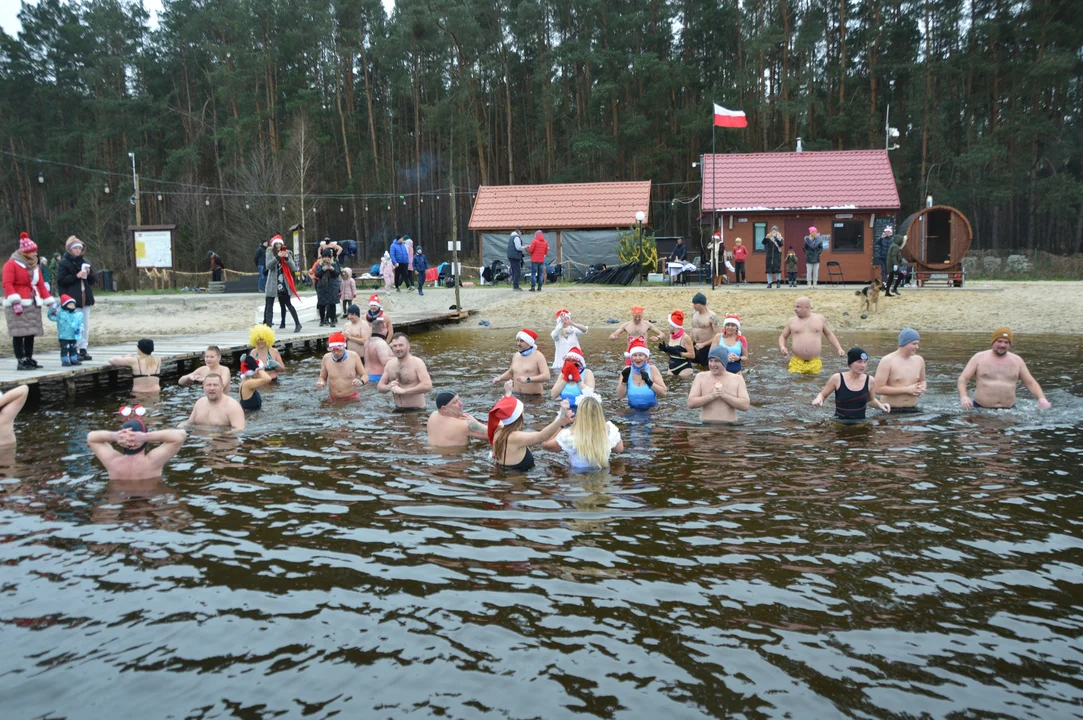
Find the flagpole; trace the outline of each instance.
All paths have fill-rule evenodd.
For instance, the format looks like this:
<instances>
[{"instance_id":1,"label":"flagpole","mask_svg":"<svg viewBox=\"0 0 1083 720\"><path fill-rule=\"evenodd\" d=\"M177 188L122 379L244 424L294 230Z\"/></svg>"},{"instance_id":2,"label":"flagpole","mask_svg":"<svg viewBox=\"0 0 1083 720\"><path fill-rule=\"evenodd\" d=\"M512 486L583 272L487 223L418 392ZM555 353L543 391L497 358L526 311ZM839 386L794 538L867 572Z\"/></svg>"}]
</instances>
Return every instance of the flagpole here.
<instances>
[{"instance_id":1,"label":"flagpole","mask_svg":"<svg viewBox=\"0 0 1083 720\"><path fill-rule=\"evenodd\" d=\"M714 241L715 219L716 215L714 206L715 204L715 186L714 182L715 176L714 159L715 151L715 136L716 126L712 113L712 136L711 171L711 240L714 246L712 272L712 291L717 286L718 268L718 256L719 254L717 245Z\"/></svg>"}]
</instances>

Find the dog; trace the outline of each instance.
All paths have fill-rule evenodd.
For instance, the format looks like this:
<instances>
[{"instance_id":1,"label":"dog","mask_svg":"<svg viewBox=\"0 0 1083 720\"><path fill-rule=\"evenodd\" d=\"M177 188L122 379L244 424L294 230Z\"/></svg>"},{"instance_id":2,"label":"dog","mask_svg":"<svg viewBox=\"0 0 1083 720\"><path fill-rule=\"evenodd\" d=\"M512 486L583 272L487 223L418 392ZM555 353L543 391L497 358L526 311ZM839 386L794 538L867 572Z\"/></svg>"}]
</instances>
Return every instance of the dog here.
<instances>
[{"instance_id":1,"label":"dog","mask_svg":"<svg viewBox=\"0 0 1083 720\"><path fill-rule=\"evenodd\" d=\"M855 291L855 295L861 296L865 312L874 312L878 311L878 301L881 293L885 287L879 278L875 278L869 285L860 290Z\"/></svg>"}]
</instances>

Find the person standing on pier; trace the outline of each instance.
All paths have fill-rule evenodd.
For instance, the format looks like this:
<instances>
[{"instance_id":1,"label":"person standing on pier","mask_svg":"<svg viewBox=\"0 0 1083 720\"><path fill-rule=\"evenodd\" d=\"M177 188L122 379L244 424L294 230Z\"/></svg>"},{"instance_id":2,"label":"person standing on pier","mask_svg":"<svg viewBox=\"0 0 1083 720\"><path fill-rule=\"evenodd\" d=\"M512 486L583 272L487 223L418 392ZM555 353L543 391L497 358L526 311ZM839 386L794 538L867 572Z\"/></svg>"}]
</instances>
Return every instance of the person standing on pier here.
<instances>
[{"instance_id":1,"label":"person standing on pier","mask_svg":"<svg viewBox=\"0 0 1083 720\"><path fill-rule=\"evenodd\" d=\"M274 303L277 297L281 312L281 320L280 329L285 328L286 313L287 308L295 323L295 332L300 332L302 328L296 310L292 304L291 295L300 299L297 293L293 277L298 268L291 252L287 249L281 236L276 234L271 240L271 245L266 256L267 279L265 293L264 324L270 327L273 323Z\"/></svg>"},{"instance_id":2,"label":"person standing on pier","mask_svg":"<svg viewBox=\"0 0 1083 720\"><path fill-rule=\"evenodd\" d=\"M93 359L88 353L91 308L96 304L92 288L98 279L92 269L90 260L86 257L84 244L77 236L71 235L65 243L65 253L57 265L56 274L56 292L74 298L76 306L83 318L81 335L77 342L78 358L81 362Z\"/></svg>"},{"instance_id":3,"label":"person standing on pier","mask_svg":"<svg viewBox=\"0 0 1083 720\"><path fill-rule=\"evenodd\" d=\"M401 292L401 286L407 278L409 258L407 252L404 242L404 236L400 235L392 242L389 250L392 263L394 267L394 283L396 292Z\"/></svg>"},{"instance_id":4,"label":"person standing on pier","mask_svg":"<svg viewBox=\"0 0 1083 720\"><path fill-rule=\"evenodd\" d=\"M334 327L337 323L337 308L341 292L341 267L335 259L334 251L328 247L321 249L321 257L315 268L315 275L317 298L317 306L320 318L320 326Z\"/></svg>"},{"instance_id":5,"label":"person standing on pier","mask_svg":"<svg viewBox=\"0 0 1083 720\"><path fill-rule=\"evenodd\" d=\"M353 272L351 268L343 268L341 282L340 297L342 304L342 315L344 319L347 317L349 309L357 295L356 281L353 276Z\"/></svg>"},{"instance_id":6,"label":"person standing on pier","mask_svg":"<svg viewBox=\"0 0 1083 720\"><path fill-rule=\"evenodd\" d=\"M57 335L60 348L61 362L63 367L77 366L81 364L76 349L78 340L82 332L83 315L75 308L76 301L67 295L62 295L59 305L52 306L48 313L49 319L57 324Z\"/></svg>"},{"instance_id":7,"label":"person standing on pier","mask_svg":"<svg viewBox=\"0 0 1083 720\"><path fill-rule=\"evenodd\" d=\"M41 306L55 303L38 265L38 247L24 231L20 236L18 248L3 267L2 280L4 299L3 304L9 334L12 338L14 353L17 360L17 370L34 370L42 367L33 358L34 338L43 334Z\"/></svg>"}]
</instances>

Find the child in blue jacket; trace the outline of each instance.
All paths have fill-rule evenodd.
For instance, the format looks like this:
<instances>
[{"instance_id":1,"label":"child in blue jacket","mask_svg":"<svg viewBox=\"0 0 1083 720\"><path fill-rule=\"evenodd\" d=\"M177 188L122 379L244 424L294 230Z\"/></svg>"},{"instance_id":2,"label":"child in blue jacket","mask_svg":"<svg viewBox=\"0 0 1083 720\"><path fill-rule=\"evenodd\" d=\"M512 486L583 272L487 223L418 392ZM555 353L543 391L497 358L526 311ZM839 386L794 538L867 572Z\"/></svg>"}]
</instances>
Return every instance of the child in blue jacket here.
<instances>
[{"instance_id":1,"label":"child in blue jacket","mask_svg":"<svg viewBox=\"0 0 1083 720\"><path fill-rule=\"evenodd\" d=\"M83 314L75 309L76 300L68 295L62 295L59 305L54 304L48 312L49 319L57 323L57 330L60 347L61 361L63 366L81 365L78 355L77 344L83 330Z\"/></svg>"}]
</instances>

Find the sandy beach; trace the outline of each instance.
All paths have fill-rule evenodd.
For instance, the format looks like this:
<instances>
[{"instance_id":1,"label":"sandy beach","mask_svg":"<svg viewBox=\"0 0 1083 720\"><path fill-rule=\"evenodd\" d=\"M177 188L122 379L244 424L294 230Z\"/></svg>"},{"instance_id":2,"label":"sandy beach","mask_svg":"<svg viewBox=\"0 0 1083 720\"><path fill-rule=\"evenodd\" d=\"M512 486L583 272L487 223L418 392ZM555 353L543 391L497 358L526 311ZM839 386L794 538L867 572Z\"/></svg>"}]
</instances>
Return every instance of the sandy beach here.
<instances>
[{"instance_id":1,"label":"sandy beach","mask_svg":"<svg viewBox=\"0 0 1083 720\"><path fill-rule=\"evenodd\" d=\"M710 288L696 285L674 288L666 287L547 286L543 293L513 292L507 286L461 289L462 305L474 313L467 327L485 319L495 328L528 326L540 331L553 327L555 310L568 307L577 321L589 325L602 325L609 319L628 319L632 305L643 305L649 320L664 326L668 313L677 308L689 313L693 294L704 291L710 308L720 316L733 311L740 315L745 330L778 330L792 313L793 301L802 294L811 297L814 311L825 314L833 328L848 330L895 330L908 325L924 331L984 333L1003 324L1020 333L1079 333L1083 307L1083 282L990 282L970 283L966 288L904 289L900 298L881 298L879 311L864 317L855 286L767 290L764 286ZM216 295L180 293L169 295L102 294L92 312L92 345L131 339L240 329L251 326L264 298L258 295ZM428 289L423 297L411 292L380 294L391 317L398 309L446 311L455 303L452 289ZM11 356L11 346L4 322L0 324L0 356ZM44 348L55 345L55 324L45 321ZM301 317L307 328L315 325L314 310ZM362 306L372 289L360 290ZM315 295L309 290L302 298Z\"/></svg>"}]
</instances>

